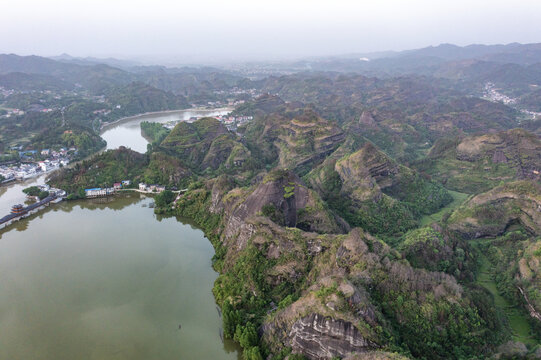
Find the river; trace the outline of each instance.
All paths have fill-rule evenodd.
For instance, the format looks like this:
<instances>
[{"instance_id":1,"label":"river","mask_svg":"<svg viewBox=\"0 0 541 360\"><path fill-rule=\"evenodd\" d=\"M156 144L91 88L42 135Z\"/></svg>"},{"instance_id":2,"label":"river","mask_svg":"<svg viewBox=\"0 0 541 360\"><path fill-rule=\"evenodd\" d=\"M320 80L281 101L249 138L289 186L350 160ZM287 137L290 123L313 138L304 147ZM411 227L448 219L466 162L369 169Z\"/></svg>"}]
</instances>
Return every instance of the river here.
<instances>
[{"instance_id":1,"label":"river","mask_svg":"<svg viewBox=\"0 0 541 360\"><path fill-rule=\"evenodd\" d=\"M220 335L221 321L211 290L217 275L210 265L214 250L201 231L175 218L165 218L155 215L150 207L151 198L135 193L108 200L104 199L59 203L0 232L0 359L187 359L239 359L238 347L230 342L222 342ZM0 188L0 208L4 214L11 204L24 200L21 189L44 180L40 178ZM114 137L127 140L122 144L136 150L143 150L132 142L134 125L129 121L117 124L104 132L115 131ZM145 120L167 121L163 114ZM136 118L137 127L142 118Z\"/></svg>"},{"instance_id":2,"label":"river","mask_svg":"<svg viewBox=\"0 0 541 360\"><path fill-rule=\"evenodd\" d=\"M215 110L184 110L165 112L153 114L140 115L123 119L113 124L104 126L101 135L107 142L107 149L115 149L121 146L129 147L133 150L144 153L147 149L148 142L141 135L140 123L146 121L164 123L172 121L178 121L187 120L192 117L224 115L230 112L232 109L217 109Z\"/></svg>"}]
</instances>

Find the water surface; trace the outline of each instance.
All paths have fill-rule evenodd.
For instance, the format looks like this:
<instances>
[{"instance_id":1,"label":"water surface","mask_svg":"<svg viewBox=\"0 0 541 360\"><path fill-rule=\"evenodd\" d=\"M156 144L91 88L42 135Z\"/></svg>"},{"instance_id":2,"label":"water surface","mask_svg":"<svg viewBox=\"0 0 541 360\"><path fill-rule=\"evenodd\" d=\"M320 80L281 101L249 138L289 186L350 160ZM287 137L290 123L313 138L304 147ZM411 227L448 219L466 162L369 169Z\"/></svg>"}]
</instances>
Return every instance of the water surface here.
<instances>
[{"instance_id":1,"label":"water surface","mask_svg":"<svg viewBox=\"0 0 541 360\"><path fill-rule=\"evenodd\" d=\"M133 194L127 197L115 198L112 202L100 201L63 202L29 219L25 219L0 233L0 359L120 359L238 359L237 351L232 343L222 343L220 336L221 323L211 290L217 275L211 268L212 246L199 230L180 222L175 218L158 218L148 206L152 199Z\"/></svg>"}]
</instances>

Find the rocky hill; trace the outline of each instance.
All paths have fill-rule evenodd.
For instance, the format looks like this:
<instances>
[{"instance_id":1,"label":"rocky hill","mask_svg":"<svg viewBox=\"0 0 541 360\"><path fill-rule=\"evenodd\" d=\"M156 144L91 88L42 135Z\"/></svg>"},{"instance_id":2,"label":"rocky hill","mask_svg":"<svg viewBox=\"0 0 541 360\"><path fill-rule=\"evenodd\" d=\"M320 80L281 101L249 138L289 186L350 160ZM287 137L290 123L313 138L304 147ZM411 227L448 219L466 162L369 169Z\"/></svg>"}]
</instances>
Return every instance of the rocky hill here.
<instances>
[{"instance_id":1,"label":"rocky hill","mask_svg":"<svg viewBox=\"0 0 541 360\"><path fill-rule=\"evenodd\" d=\"M423 156L425 151L441 136L445 136L504 130L518 126L516 110L504 105L465 95L454 89L447 81L415 76L406 76L389 79L370 78L358 75L338 75L331 73L319 73L317 74L297 74L285 77L267 79L262 86L265 91L277 94L284 99L291 102L297 101L312 105L317 112L327 119L332 119L341 125L352 123L354 130L397 159L412 160Z\"/></svg>"},{"instance_id":2,"label":"rocky hill","mask_svg":"<svg viewBox=\"0 0 541 360\"><path fill-rule=\"evenodd\" d=\"M250 151L237 141L237 137L228 131L224 125L214 118L202 118L192 123L184 122L180 122L161 143L160 146L164 150L184 162L188 167L197 171L203 171L207 169L215 170L224 164L228 166L241 166L250 158Z\"/></svg>"},{"instance_id":3,"label":"rocky hill","mask_svg":"<svg viewBox=\"0 0 541 360\"><path fill-rule=\"evenodd\" d=\"M254 124L250 124L245 133L246 141L254 147L267 148L269 152L276 152L278 156L278 167L291 169L300 174L306 173L314 166L320 163L344 141L345 135L341 129L331 122L320 117L313 111L309 109L300 109L285 116L275 113L258 118Z\"/></svg>"},{"instance_id":4,"label":"rocky hill","mask_svg":"<svg viewBox=\"0 0 541 360\"><path fill-rule=\"evenodd\" d=\"M541 236L541 184L531 181L520 181L505 184L473 197L456 210L451 216L448 221L450 228L469 238L478 238L490 236L494 237L503 234L511 225L518 223L529 232Z\"/></svg>"},{"instance_id":5,"label":"rocky hill","mask_svg":"<svg viewBox=\"0 0 541 360\"><path fill-rule=\"evenodd\" d=\"M466 239L483 239L482 246L494 268L495 278L499 290L509 301L524 308L530 316L533 328L541 329L541 267L541 198L541 185L537 182L529 180L508 183L481 194L474 196L454 211L447 221L448 228Z\"/></svg>"},{"instance_id":6,"label":"rocky hill","mask_svg":"<svg viewBox=\"0 0 541 360\"><path fill-rule=\"evenodd\" d=\"M321 193L324 200L353 226L361 226L373 233L386 234L394 234L403 232L417 225L416 220L420 214L433 212L451 201L449 194L439 185L423 178L414 171L394 161L370 143L366 143L361 149L337 159L332 155L320 166L316 168L306 176L308 182ZM346 143L345 146L337 150L337 154L342 154L347 147Z\"/></svg>"},{"instance_id":7,"label":"rocky hill","mask_svg":"<svg viewBox=\"0 0 541 360\"><path fill-rule=\"evenodd\" d=\"M471 297L452 276L413 268L400 259L400 254L381 241L357 228L344 235L329 234L329 228L322 227L307 230L325 231L323 235L291 227L304 215L310 224L328 224L333 220L323 207L317 210L317 195L305 188L296 176L289 172L278 171L270 174L258 186L247 188L235 188L234 183L222 177L188 193L177 204L178 214L200 219L203 227L211 218L215 225L206 229L217 249L215 265L221 272L213 291L223 310L224 335L241 338L256 324L261 324L262 344L245 342L248 353L261 351L260 345L273 355L288 349L309 359L344 357L357 353L392 348L395 343L405 347L416 357L444 358L458 343L467 348L482 346L488 339L483 335L487 330L489 313L479 314L477 307L483 305L480 299ZM273 204L273 212L265 211L265 203ZM391 336L396 332L402 334L399 339ZM277 217L275 211L281 209L282 217ZM210 209L214 214L201 215ZM283 220L286 227L278 225Z\"/></svg>"},{"instance_id":8,"label":"rocky hill","mask_svg":"<svg viewBox=\"0 0 541 360\"><path fill-rule=\"evenodd\" d=\"M513 129L513 130L455 139L443 139L437 142L431 150L426 160L420 162L418 168L451 189L463 192L471 193L481 191L485 191L497 185L502 181L511 181L517 179L541 179L541 142L537 136L522 129Z\"/></svg>"}]
</instances>

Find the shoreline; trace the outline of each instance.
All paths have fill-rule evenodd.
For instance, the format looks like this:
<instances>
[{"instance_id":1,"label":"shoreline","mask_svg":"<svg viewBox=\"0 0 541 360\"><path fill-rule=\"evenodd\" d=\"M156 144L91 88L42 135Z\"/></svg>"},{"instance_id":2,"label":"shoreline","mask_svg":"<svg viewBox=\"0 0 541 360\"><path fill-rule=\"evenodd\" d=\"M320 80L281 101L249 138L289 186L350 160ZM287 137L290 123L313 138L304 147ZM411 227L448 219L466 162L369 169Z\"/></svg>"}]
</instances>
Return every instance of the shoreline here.
<instances>
[{"instance_id":1,"label":"shoreline","mask_svg":"<svg viewBox=\"0 0 541 360\"><path fill-rule=\"evenodd\" d=\"M159 115L163 114L164 115L170 114L178 112L195 111L206 111L210 112L217 111L233 111L235 108L225 107L208 109L208 108L197 107L195 108L189 108L172 110L168 110L149 112L139 114L121 118L114 121L113 122L103 123L99 129L100 135L106 130L107 130L115 125L126 122L152 116Z\"/></svg>"},{"instance_id":2,"label":"shoreline","mask_svg":"<svg viewBox=\"0 0 541 360\"><path fill-rule=\"evenodd\" d=\"M51 175L62 168L58 167L44 172L36 173L26 178L14 178L0 182L0 188L6 186L18 183L23 183L27 181L34 180L42 176L45 176L44 183L47 181L47 177ZM101 153L106 150L106 145L97 151L84 157L84 158L71 162L64 167L71 168L77 164L89 159L96 155Z\"/></svg>"}]
</instances>

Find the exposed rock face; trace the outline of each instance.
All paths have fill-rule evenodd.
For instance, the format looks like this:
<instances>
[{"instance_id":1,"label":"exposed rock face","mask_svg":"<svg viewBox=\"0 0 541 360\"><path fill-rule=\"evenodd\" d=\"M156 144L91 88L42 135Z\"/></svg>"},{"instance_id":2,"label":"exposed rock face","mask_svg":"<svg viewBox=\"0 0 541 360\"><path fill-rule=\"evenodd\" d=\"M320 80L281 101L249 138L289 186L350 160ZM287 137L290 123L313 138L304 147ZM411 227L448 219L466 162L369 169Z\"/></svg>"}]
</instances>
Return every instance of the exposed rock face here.
<instances>
[{"instance_id":1,"label":"exposed rock face","mask_svg":"<svg viewBox=\"0 0 541 360\"><path fill-rule=\"evenodd\" d=\"M508 160L516 166L536 165L541 158L541 141L534 135L522 129L514 129L506 131L476 136L470 136L463 139L456 147L456 158L465 161L477 161L484 158L490 159L494 162L507 162Z\"/></svg>"},{"instance_id":2,"label":"exposed rock face","mask_svg":"<svg viewBox=\"0 0 541 360\"><path fill-rule=\"evenodd\" d=\"M505 156L504 152L501 150L496 150L493 155L492 158L492 162L497 163L507 163L507 159Z\"/></svg>"},{"instance_id":3,"label":"exposed rock face","mask_svg":"<svg viewBox=\"0 0 541 360\"><path fill-rule=\"evenodd\" d=\"M465 238L477 238L489 236L497 236L503 233L509 224L518 222L532 233L541 235L541 186L533 181L519 181L503 185L487 192L474 197L457 209L449 219L450 229L459 233Z\"/></svg>"},{"instance_id":4,"label":"exposed rock face","mask_svg":"<svg viewBox=\"0 0 541 360\"><path fill-rule=\"evenodd\" d=\"M521 128L505 131L461 138L454 141L443 139L437 142L432 149L428 157L431 161L422 165L423 171L441 182L446 183L448 188L462 192L473 193L483 192L498 185L502 181L510 181L522 179L532 179L537 180L541 179L541 141L537 136Z\"/></svg>"},{"instance_id":5,"label":"exposed rock face","mask_svg":"<svg viewBox=\"0 0 541 360\"><path fill-rule=\"evenodd\" d=\"M373 296L377 293L410 298L413 303L424 303L428 297L437 303L468 304L469 300L463 298L462 289L453 277L442 273L430 272L412 268L406 263L389 260L391 250L387 245L357 228L352 230L347 236L334 236L320 239L322 249L314 259L313 268L307 278L312 279L312 285L304 292L300 298L289 306L273 313L266 319L262 327L263 340L273 352L285 347L292 347L295 353L299 353L310 359L330 359L335 356L344 358L356 352L356 359L363 359L362 354L371 352L384 346L386 340L379 335L376 329L385 327L389 325L382 321L383 316L375 305ZM393 320L405 326L414 319L399 316ZM367 357L375 359L383 359L386 357ZM447 326L441 322L437 326Z\"/></svg>"},{"instance_id":6,"label":"exposed rock face","mask_svg":"<svg viewBox=\"0 0 541 360\"><path fill-rule=\"evenodd\" d=\"M320 117L311 110L308 109L297 115L286 116L275 114L265 117L261 123L263 130L255 135L257 138L249 138L251 142L259 144L270 144L278 149L279 163L281 168L292 169L298 172L305 173L310 170L310 166L319 164L343 142L345 138L344 132L336 125Z\"/></svg>"},{"instance_id":7,"label":"exposed rock face","mask_svg":"<svg viewBox=\"0 0 541 360\"><path fill-rule=\"evenodd\" d=\"M361 126L365 126L370 128L377 127L376 121L375 120L372 114L368 111L363 111L363 112L360 117L359 122Z\"/></svg>"},{"instance_id":8,"label":"exposed rock face","mask_svg":"<svg viewBox=\"0 0 541 360\"><path fill-rule=\"evenodd\" d=\"M393 177L399 173L399 166L393 161L378 150L370 143L367 143L362 149L336 162L335 169L339 174L343 184L342 191L358 201L377 200L381 197L381 190L393 185Z\"/></svg>"},{"instance_id":9,"label":"exposed rock face","mask_svg":"<svg viewBox=\"0 0 541 360\"><path fill-rule=\"evenodd\" d=\"M226 194L229 189L227 185L216 182L213 188L211 210L217 213L225 209L225 226L224 233L226 241L234 241L234 246L239 249L243 249L248 240L254 233L253 226L248 219L260 215L264 206L272 206L275 210L274 220L281 225L292 227L301 227L305 230L314 232L337 233L343 232L342 228L338 225L331 214L325 210L317 193L307 188L298 176L289 171L277 170L269 175L251 191L235 189Z\"/></svg>"},{"instance_id":10,"label":"exposed rock face","mask_svg":"<svg viewBox=\"0 0 541 360\"><path fill-rule=\"evenodd\" d=\"M357 328L350 323L339 319L337 320L317 314L312 314L296 321L293 325L290 332L291 344L294 352L301 353L310 359L329 359L335 356L342 357L350 353L366 351L375 347L370 342L361 335Z\"/></svg>"}]
</instances>

